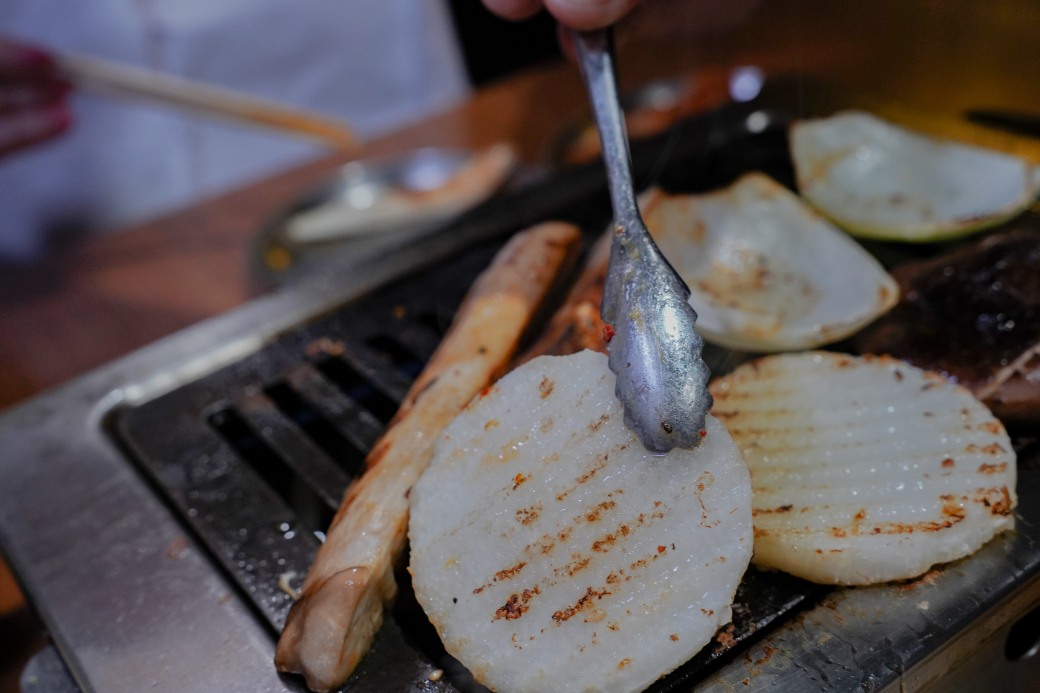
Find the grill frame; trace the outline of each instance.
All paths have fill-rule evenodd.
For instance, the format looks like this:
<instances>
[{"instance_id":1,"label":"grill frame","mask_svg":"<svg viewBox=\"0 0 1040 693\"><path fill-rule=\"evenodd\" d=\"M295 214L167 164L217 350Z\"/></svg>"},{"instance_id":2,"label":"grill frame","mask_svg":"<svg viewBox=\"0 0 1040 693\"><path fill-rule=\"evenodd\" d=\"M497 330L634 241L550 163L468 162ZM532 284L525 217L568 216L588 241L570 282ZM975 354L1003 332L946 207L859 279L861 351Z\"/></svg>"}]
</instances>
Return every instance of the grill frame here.
<instances>
[{"instance_id":1,"label":"grill frame","mask_svg":"<svg viewBox=\"0 0 1040 693\"><path fill-rule=\"evenodd\" d=\"M274 349L323 351L314 326L341 318L343 307L374 296L381 310L359 310L351 317L384 330L397 302L410 301L408 279L472 252L468 273L476 274L507 234L551 215L576 221L589 230L602 228L608 204L601 170L593 166L532 185L468 216L450 230L350 267L332 266L309 279L143 349L4 414L0 420L0 542L74 678L84 690L138 690L149 685L172 690L302 691L298 678L278 676L272 667L273 635L289 603L265 579L255 607L233 577L235 554L224 556L225 570L213 565L221 553L163 491L171 472L142 465L139 445L127 434L126 417L187 388L198 398L193 410L209 418L225 410L227 400L210 382L245 369L259 388L236 399L249 421L266 420L272 431L266 441L303 466L315 450L281 437L285 423L263 391L284 379L321 388L314 367L264 355ZM976 555L913 584L830 592L814 589L784 607L788 611L812 596L814 603L771 631L770 619L752 619L739 634L746 646L723 656L711 648L654 689L683 690L696 684L708 690L747 683L793 690L823 687L881 690L911 681L924 685L938 679L944 653L976 648L1040 601L1040 488L1034 464L1026 463L1020 475L1020 530L997 538ZM740 128L754 105L713 114L634 150L637 173L645 179L666 180L675 161L708 168L724 179L755 163L775 168L779 163ZM353 681L352 690L451 690L450 682L430 683L426 674L437 666L391 618ZM370 357L359 368L393 399L402 397L408 378L384 374ZM320 465L311 472L321 486L327 483L326 506L346 480ZM293 565L308 563L317 541L299 541L290 548ZM413 326L409 339L427 358L437 338ZM730 170L703 162L723 148L741 164ZM370 419L355 443L370 444L380 425ZM441 300L443 329L462 293ZM404 602L397 617L414 623L414 607ZM214 453L220 465L236 464L225 452ZM285 538L262 536L260 547ZM753 582L773 578L752 572Z\"/></svg>"},{"instance_id":2,"label":"grill frame","mask_svg":"<svg viewBox=\"0 0 1040 693\"><path fill-rule=\"evenodd\" d=\"M434 322L445 327L450 320L432 320L431 315L446 315L456 308L478 272L490 263L498 243L470 248L440 265L402 279L400 284L354 300L324 317L299 328L235 363L138 406L117 409L110 418L109 431L191 529L275 634L283 627L291 599L280 578L289 571L300 582L320 544L316 537L327 526L354 471L342 468L330 451L349 439L362 442L353 446L354 458L369 450L375 437L355 434L358 411L385 426L443 335L427 327ZM701 678L734 648L824 589L786 576L765 577L752 569L739 591L729 644L707 648L684 668L684 676ZM382 634L387 656L416 662L451 672L445 681L468 690L480 690L443 650L409 591L407 574L400 574L401 604ZM348 690L381 691L387 688L372 681L375 669L367 668L352 678ZM417 679L401 675L393 690L425 687L425 674ZM393 406L378 404L379 416L365 410L365 400L393 398ZM411 648L393 634L400 632L423 647ZM349 377L329 378L346 369ZM411 677L423 667L410 667Z\"/></svg>"}]
</instances>

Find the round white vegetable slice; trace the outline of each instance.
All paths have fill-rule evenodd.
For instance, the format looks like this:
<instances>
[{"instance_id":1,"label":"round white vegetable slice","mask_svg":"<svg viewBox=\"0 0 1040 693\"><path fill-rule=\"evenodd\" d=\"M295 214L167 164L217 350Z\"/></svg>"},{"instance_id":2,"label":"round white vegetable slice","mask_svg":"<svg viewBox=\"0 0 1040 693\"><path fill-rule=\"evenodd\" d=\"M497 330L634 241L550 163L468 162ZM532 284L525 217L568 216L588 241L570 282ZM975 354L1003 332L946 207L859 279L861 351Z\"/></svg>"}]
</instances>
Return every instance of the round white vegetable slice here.
<instances>
[{"instance_id":1,"label":"round white vegetable slice","mask_svg":"<svg viewBox=\"0 0 1040 693\"><path fill-rule=\"evenodd\" d=\"M902 241L933 241L958 237L999 223L1023 211L1035 200L1040 189L1040 179L1030 162L1002 152L931 137L905 129L863 112L847 111L825 118L795 122L790 131L790 148L801 194L817 208L855 236Z\"/></svg>"},{"instance_id":2,"label":"round white vegetable slice","mask_svg":"<svg viewBox=\"0 0 1040 693\"><path fill-rule=\"evenodd\" d=\"M856 357L820 352L770 356L744 365L710 386L715 399L714 415L724 421L744 455L752 474L756 565L778 569L821 583L858 585L916 577L933 566L971 554L998 533L1014 526L1016 458L1003 425L965 389L901 361L885 357Z\"/></svg>"},{"instance_id":3,"label":"round white vegetable slice","mask_svg":"<svg viewBox=\"0 0 1040 693\"><path fill-rule=\"evenodd\" d=\"M898 299L898 286L875 259L846 234L819 216L786 188L761 173L746 174L728 188L702 195L670 195L655 189L644 194L641 205L645 222L662 252L691 289L690 302L698 313L697 328L707 341L732 348L766 352L816 347L847 337L892 307Z\"/></svg>"},{"instance_id":4,"label":"round white vegetable slice","mask_svg":"<svg viewBox=\"0 0 1040 693\"><path fill-rule=\"evenodd\" d=\"M732 598L749 561L752 547L749 476L735 444L719 421L709 417L705 439L695 450L674 450L664 455L649 454L622 422L622 412L614 394L614 379L604 355L587 350L567 357L540 357L513 371L459 415L438 440L433 461L411 492L410 565L416 596L450 652L468 667L477 680L497 691L636 691L644 688L697 653L731 617Z\"/></svg>"}]
</instances>

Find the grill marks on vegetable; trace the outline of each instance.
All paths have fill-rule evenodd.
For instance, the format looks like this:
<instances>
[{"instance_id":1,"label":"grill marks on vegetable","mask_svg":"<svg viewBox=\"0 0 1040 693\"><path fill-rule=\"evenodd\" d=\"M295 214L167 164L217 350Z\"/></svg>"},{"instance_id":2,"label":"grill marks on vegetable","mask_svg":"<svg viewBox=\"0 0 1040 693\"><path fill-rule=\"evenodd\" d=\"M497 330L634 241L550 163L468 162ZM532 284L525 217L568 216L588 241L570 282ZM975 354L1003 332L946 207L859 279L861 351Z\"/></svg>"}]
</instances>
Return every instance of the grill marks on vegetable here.
<instances>
[{"instance_id":1,"label":"grill marks on vegetable","mask_svg":"<svg viewBox=\"0 0 1040 693\"><path fill-rule=\"evenodd\" d=\"M1002 425L966 390L890 357L853 357L821 352L764 358L712 384L716 413L743 449L753 479L756 561L812 579L854 584L913 577L935 563L948 561L974 551L995 533L1012 526L1015 498L1014 454ZM822 556L845 554L846 565L809 564L796 554L803 551ZM870 561L886 566L876 574ZM904 575L894 565L901 562L906 565ZM931 543L927 536L943 537Z\"/></svg>"},{"instance_id":2,"label":"grill marks on vegetable","mask_svg":"<svg viewBox=\"0 0 1040 693\"><path fill-rule=\"evenodd\" d=\"M593 554L604 554L624 546L630 540L635 540L636 532L644 530L665 517L667 505L661 500L653 502L653 511L640 513L628 518L617 517L618 496L624 495L624 489L617 488L606 493L602 499L585 499L579 511L553 533L545 533L522 548L522 554L532 557L540 556L552 562L560 560L556 556L570 551L569 557L554 568L551 574L511 595L506 604L495 610L492 620L520 618L527 610L529 602L546 588L551 588L560 580L571 580L590 565ZM649 552L630 562L627 568L611 573L605 585L588 586L585 595L574 604L564 606L554 612L552 618L557 624L568 620L580 611L592 608L591 598L599 599L610 594L609 584L632 580L644 568L666 551L659 547L656 553ZM630 445L622 444L592 460L583 473L555 497L556 504L563 504L571 494L581 489L606 466L612 454L623 452ZM528 561L521 561L496 572L482 584L472 590L478 595L493 584L519 578ZM577 547L570 544L574 529L581 524L603 526L605 530L584 547ZM543 502L515 511L517 524L527 525L538 520L544 511ZM705 488L703 475L691 493L697 496L702 508L704 521L708 516L707 509L699 499ZM604 414L589 429L596 430L610 418ZM519 484L515 483L508 489L503 489L502 493L517 491ZM558 459L558 455L551 455L544 462L550 465ZM706 471L708 483L714 479ZM515 478L526 476L518 472Z\"/></svg>"},{"instance_id":3,"label":"grill marks on vegetable","mask_svg":"<svg viewBox=\"0 0 1040 693\"><path fill-rule=\"evenodd\" d=\"M605 355L586 351L572 356L536 359L507 374L491 393L455 419L439 439L433 462L411 492L411 571L415 593L449 652L465 664L479 681L495 689L575 691L592 687L640 691L699 651L730 617L733 595L751 553L750 483L737 449L719 422L709 417L710 434L696 451L678 450L652 457L623 425ZM692 602L705 610L689 613Z\"/></svg>"}]
</instances>

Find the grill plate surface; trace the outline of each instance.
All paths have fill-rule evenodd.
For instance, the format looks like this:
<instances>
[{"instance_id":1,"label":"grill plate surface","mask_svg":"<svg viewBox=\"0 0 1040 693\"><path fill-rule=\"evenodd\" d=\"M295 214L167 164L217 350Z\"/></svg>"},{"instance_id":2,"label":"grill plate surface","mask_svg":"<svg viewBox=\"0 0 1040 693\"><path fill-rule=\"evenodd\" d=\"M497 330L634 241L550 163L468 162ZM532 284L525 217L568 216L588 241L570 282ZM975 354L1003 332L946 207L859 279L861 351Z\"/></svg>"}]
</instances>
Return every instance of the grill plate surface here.
<instances>
[{"instance_id":1,"label":"grill plate surface","mask_svg":"<svg viewBox=\"0 0 1040 693\"><path fill-rule=\"evenodd\" d=\"M337 268L121 360L0 417L0 440L8 453L0 462L0 540L77 682L86 690L302 690L301 680L273 673L273 645L292 600L284 587L299 586L343 492L442 335L469 286L510 232L551 217L575 221L593 238L606 224L610 213L601 169L595 164L535 184L474 211L446 232L358 268ZM793 690L818 688L879 690L911 680L934 683L945 651L977 646L1040 601L1040 482L1034 449L1021 458L1019 530L996 539L975 556L907 585L832 591L782 575L749 571L737 595L733 627L653 690L726 689L743 684ZM697 118L633 150L638 179L682 191L708 190L755 168L790 183L783 119L771 114L764 132L746 129L752 103ZM402 571L402 597L347 689L361 691L474 689L466 674L446 656L412 598ZM708 352L716 373L731 367L739 355ZM427 677L437 667L449 673L436 684Z\"/></svg>"}]
</instances>

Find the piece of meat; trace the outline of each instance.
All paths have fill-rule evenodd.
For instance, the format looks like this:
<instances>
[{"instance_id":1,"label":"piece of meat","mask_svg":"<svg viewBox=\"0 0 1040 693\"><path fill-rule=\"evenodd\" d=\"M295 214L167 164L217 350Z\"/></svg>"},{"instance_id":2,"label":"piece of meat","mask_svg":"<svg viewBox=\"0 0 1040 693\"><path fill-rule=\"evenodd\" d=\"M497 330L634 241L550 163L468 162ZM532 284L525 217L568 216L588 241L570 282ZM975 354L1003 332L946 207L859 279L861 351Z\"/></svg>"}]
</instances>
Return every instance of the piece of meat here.
<instances>
[{"instance_id":1,"label":"piece of meat","mask_svg":"<svg viewBox=\"0 0 1040 693\"><path fill-rule=\"evenodd\" d=\"M608 329L600 314L603 290L610 254L613 233L609 230L599 238L590 251L583 270L563 303L557 310L539 337L517 360L516 365L520 365L538 356L547 355L568 355L587 349L607 353Z\"/></svg>"},{"instance_id":2,"label":"piece of meat","mask_svg":"<svg viewBox=\"0 0 1040 693\"><path fill-rule=\"evenodd\" d=\"M900 284L902 299L891 312L855 338L855 347L863 353L891 354L928 370L936 371L970 389L1009 427L1040 424L1040 218L1028 214L1010 231L997 234L937 258L901 266L892 273Z\"/></svg>"},{"instance_id":3,"label":"piece of meat","mask_svg":"<svg viewBox=\"0 0 1040 693\"><path fill-rule=\"evenodd\" d=\"M302 673L311 689L324 692L344 683L368 648L383 619L383 606L396 596L394 566L404 550L408 518L408 493L431 458L433 442L440 430L508 365L527 326L559 276L576 255L580 241L579 229L567 224L549 222L517 235L499 252L489 268L476 280L437 351L411 388L390 425L368 456L366 473L349 488L304 583L301 597L292 607L277 648L275 662L280 671Z\"/></svg>"}]
</instances>

